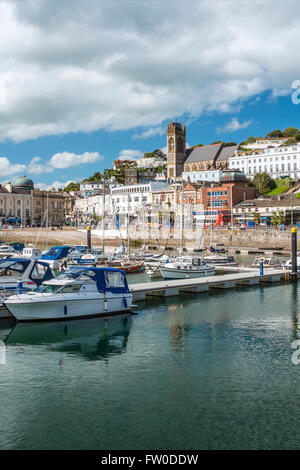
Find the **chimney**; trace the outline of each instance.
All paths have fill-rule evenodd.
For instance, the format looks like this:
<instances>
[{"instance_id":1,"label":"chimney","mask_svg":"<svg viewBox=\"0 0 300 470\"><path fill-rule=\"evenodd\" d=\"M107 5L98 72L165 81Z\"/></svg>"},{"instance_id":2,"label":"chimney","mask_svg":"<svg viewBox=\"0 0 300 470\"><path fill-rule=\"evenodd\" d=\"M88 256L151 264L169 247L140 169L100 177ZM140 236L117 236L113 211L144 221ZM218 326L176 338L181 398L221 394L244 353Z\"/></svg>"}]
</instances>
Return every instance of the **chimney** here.
<instances>
[{"instance_id":1,"label":"chimney","mask_svg":"<svg viewBox=\"0 0 300 470\"><path fill-rule=\"evenodd\" d=\"M6 190L10 193L12 193L13 187L11 182L9 182L4 185L6 186L4 186Z\"/></svg>"}]
</instances>

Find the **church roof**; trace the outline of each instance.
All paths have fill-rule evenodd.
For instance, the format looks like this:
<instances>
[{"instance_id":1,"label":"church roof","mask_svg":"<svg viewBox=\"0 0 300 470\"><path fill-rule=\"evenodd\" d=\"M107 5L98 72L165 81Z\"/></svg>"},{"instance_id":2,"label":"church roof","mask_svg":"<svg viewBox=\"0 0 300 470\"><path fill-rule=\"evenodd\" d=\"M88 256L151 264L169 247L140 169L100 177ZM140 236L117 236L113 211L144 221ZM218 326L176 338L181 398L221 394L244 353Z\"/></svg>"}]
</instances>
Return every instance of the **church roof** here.
<instances>
[{"instance_id":1,"label":"church roof","mask_svg":"<svg viewBox=\"0 0 300 470\"><path fill-rule=\"evenodd\" d=\"M190 163L203 161L216 160L221 151L223 143L218 143L220 144L214 144L206 146L198 147L194 148L190 148L186 150L186 154L187 158L186 157L185 163Z\"/></svg>"},{"instance_id":2,"label":"church roof","mask_svg":"<svg viewBox=\"0 0 300 470\"><path fill-rule=\"evenodd\" d=\"M235 152L235 150L239 147L237 146L230 146L226 147L223 147L221 152L219 156L218 157L218 161L225 161L229 159L229 158L234 156Z\"/></svg>"}]
</instances>

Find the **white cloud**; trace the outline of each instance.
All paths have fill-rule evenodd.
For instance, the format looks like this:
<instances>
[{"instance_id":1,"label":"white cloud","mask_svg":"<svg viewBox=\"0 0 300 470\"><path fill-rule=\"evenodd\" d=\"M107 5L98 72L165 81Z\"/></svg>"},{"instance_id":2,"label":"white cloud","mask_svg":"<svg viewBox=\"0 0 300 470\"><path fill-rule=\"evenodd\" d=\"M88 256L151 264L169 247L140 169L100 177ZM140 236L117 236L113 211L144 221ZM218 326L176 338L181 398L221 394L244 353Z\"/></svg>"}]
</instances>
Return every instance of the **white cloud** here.
<instances>
[{"instance_id":1,"label":"white cloud","mask_svg":"<svg viewBox=\"0 0 300 470\"><path fill-rule=\"evenodd\" d=\"M35 184L35 187L40 189L41 190L48 190L48 191L54 188L55 190L62 188L64 189L69 183L74 182L74 180L68 180L70 181L62 182L58 181L54 181L52 184L38 183Z\"/></svg>"},{"instance_id":2,"label":"white cloud","mask_svg":"<svg viewBox=\"0 0 300 470\"><path fill-rule=\"evenodd\" d=\"M70 132L90 132L98 129L113 130L136 128L157 129L168 119L176 119L183 114L187 117L199 116L204 110L227 112L239 109L244 100L267 90L288 90L292 81L299 78L298 47L300 36L298 21L300 14L300 2L272 2L243 2L243 8L236 8L235 1L217 2L173 2L170 15L170 2L132 2L124 0L116 2L72 1L54 2L49 0L21 1L0 1L0 81L5 84L5 102L0 105L0 140L9 139L20 141L47 135L58 135Z\"/></svg>"},{"instance_id":3,"label":"white cloud","mask_svg":"<svg viewBox=\"0 0 300 470\"><path fill-rule=\"evenodd\" d=\"M66 152L61 152L63 153L58 153L52 156L49 162L50 166L54 168L60 169L64 169L73 166L77 166L83 164L95 163L97 161L103 160L103 156L102 156L97 152L85 152L82 154L77 154Z\"/></svg>"},{"instance_id":4,"label":"white cloud","mask_svg":"<svg viewBox=\"0 0 300 470\"><path fill-rule=\"evenodd\" d=\"M150 137L152 137L156 135L161 135L165 134L166 131L165 128L161 127L153 127L141 132L141 133L134 134L133 137L135 139L146 139Z\"/></svg>"},{"instance_id":5,"label":"white cloud","mask_svg":"<svg viewBox=\"0 0 300 470\"><path fill-rule=\"evenodd\" d=\"M251 118L251 120L240 123L236 117L234 117L223 127L219 127L216 129L217 133L231 133L239 130L244 129L250 126L250 125L253 121Z\"/></svg>"},{"instance_id":6,"label":"white cloud","mask_svg":"<svg viewBox=\"0 0 300 470\"><path fill-rule=\"evenodd\" d=\"M30 162L26 169L28 173L37 175L45 173L52 173L56 169L65 169L70 167L77 166L83 164L88 164L103 160L105 158L97 152L85 152L82 154L77 154L68 152L64 151L66 152L57 153L52 156L49 161L43 163L41 157L33 157Z\"/></svg>"},{"instance_id":7,"label":"white cloud","mask_svg":"<svg viewBox=\"0 0 300 470\"><path fill-rule=\"evenodd\" d=\"M144 155L144 153L138 150L124 149L120 152L120 153L118 157L119 160L138 160L138 159L143 157Z\"/></svg>"},{"instance_id":8,"label":"white cloud","mask_svg":"<svg viewBox=\"0 0 300 470\"><path fill-rule=\"evenodd\" d=\"M0 170L1 176L9 176L24 172L26 169L26 165L20 164L13 164L5 157L0 157Z\"/></svg>"}]
</instances>

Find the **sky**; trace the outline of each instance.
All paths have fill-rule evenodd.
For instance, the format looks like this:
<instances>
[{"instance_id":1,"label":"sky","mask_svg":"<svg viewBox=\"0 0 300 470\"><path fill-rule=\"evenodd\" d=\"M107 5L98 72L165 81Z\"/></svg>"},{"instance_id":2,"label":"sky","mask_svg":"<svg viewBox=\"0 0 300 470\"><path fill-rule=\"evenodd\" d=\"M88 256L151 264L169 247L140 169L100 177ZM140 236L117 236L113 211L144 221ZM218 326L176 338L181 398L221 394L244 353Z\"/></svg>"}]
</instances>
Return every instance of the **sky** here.
<instances>
[{"instance_id":1,"label":"sky","mask_svg":"<svg viewBox=\"0 0 300 470\"><path fill-rule=\"evenodd\" d=\"M0 8L0 182L13 181L20 175L30 176L39 188L64 187L69 181L80 181L98 171L112 167L113 160L120 158L141 158L145 152L166 147L166 130L170 120L182 122L186 125L187 142L189 146L201 143L205 145L217 140L241 142L250 136L265 136L269 131L290 126L300 127L300 107L297 92L300 87L299 27L300 1L202 1L150 0L144 1L36 0L2 1Z\"/></svg>"}]
</instances>

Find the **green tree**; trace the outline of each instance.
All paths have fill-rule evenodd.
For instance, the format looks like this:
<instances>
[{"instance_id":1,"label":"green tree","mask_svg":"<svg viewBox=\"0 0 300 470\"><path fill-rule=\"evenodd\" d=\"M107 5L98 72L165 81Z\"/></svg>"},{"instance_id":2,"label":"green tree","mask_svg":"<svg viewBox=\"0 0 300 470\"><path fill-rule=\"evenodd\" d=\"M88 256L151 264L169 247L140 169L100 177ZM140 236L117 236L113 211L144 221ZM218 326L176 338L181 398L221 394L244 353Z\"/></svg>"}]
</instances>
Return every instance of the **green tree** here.
<instances>
[{"instance_id":1,"label":"green tree","mask_svg":"<svg viewBox=\"0 0 300 470\"><path fill-rule=\"evenodd\" d=\"M254 219L254 223L257 225L259 225L261 218L261 216L259 212L256 211L252 213Z\"/></svg>"},{"instance_id":2,"label":"green tree","mask_svg":"<svg viewBox=\"0 0 300 470\"><path fill-rule=\"evenodd\" d=\"M278 224L284 224L285 222L285 215L284 210L278 210L277 213L278 220Z\"/></svg>"},{"instance_id":3,"label":"green tree","mask_svg":"<svg viewBox=\"0 0 300 470\"><path fill-rule=\"evenodd\" d=\"M274 225L278 225L279 221L278 223L278 216L276 212L277 211L272 211L271 223Z\"/></svg>"},{"instance_id":4,"label":"green tree","mask_svg":"<svg viewBox=\"0 0 300 470\"><path fill-rule=\"evenodd\" d=\"M255 186L256 190L259 194L266 194L276 187L276 184L266 172L262 172L264 173L256 173L252 181L253 185Z\"/></svg>"},{"instance_id":5,"label":"green tree","mask_svg":"<svg viewBox=\"0 0 300 470\"><path fill-rule=\"evenodd\" d=\"M279 129L275 130L274 130L268 133L266 137L282 137L282 131Z\"/></svg>"},{"instance_id":6,"label":"green tree","mask_svg":"<svg viewBox=\"0 0 300 470\"><path fill-rule=\"evenodd\" d=\"M293 127L289 127L285 129L282 134L285 137L292 137L299 133L299 130L297 128Z\"/></svg>"},{"instance_id":7,"label":"green tree","mask_svg":"<svg viewBox=\"0 0 300 470\"><path fill-rule=\"evenodd\" d=\"M157 149L152 152L148 153L144 153L144 158L159 158L166 159L167 157L165 153L160 149Z\"/></svg>"},{"instance_id":8,"label":"green tree","mask_svg":"<svg viewBox=\"0 0 300 470\"><path fill-rule=\"evenodd\" d=\"M68 184L64 189L64 191L69 193L71 191L78 191L80 188L80 184L76 182L72 182Z\"/></svg>"}]
</instances>

